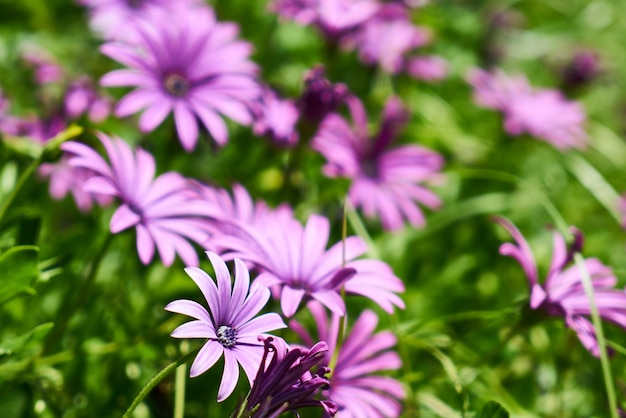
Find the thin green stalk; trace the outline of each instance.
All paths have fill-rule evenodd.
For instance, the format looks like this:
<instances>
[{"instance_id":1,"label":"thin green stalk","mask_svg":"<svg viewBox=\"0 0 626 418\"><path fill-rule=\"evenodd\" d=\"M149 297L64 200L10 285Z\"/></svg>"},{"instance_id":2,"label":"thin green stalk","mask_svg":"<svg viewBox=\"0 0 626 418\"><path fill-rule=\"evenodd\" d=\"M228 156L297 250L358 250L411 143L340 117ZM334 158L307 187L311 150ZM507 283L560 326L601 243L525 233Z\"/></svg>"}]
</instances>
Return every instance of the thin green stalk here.
<instances>
[{"instance_id":1,"label":"thin green stalk","mask_svg":"<svg viewBox=\"0 0 626 418\"><path fill-rule=\"evenodd\" d=\"M176 369L175 384L175 393L174 414L174 418L184 418L185 400L185 388L186 382L187 368L185 362ZM183 341L181 344L181 353L185 353L189 350L189 345L188 341Z\"/></svg>"},{"instance_id":2,"label":"thin green stalk","mask_svg":"<svg viewBox=\"0 0 626 418\"><path fill-rule=\"evenodd\" d=\"M143 388L131 404L123 416L123 418L128 418L132 417L132 414L137 407L151 391L158 384L167 376L180 366L190 360L199 350L201 346L185 354L175 361L167 366L154 376Z\"/></svg>"},{"instance_id":3,"label":"thin green stalk","mask_svg":"<svg viewBox=\"0 0 626 418\"><path fill-rule=\"evenodd\" d=\"M611 418L618 418L617 411L617 404L615 391L611 369L606 348L606 342L598 309L596 304L593 286L591 278L585 264L582 254L578 252L574 256L576 264L581 274L582 283L590 306L592 322L594 327L598 344L600 354L600 358L609 405Z\"/></svg>"}]
</instances>

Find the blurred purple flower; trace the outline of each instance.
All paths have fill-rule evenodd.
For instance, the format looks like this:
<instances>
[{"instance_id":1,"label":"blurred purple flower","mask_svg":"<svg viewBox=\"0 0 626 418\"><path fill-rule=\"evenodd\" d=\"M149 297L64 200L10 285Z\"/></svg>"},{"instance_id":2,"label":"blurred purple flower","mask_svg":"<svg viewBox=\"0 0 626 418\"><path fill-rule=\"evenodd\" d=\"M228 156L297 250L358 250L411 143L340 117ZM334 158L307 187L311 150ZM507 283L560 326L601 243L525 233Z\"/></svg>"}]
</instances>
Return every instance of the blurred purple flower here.
<instances>
[{"instance_id":1,"label":"blurred purple flower","mask_svg":"<svg viewBox=\"0 0 626 418\"><path fill-rule=\"evenodd\" d=\"M269 137L277 144L285 146L293 146L297 144L298 140L298 133L295 128L299 118L299 112L294 101L282 99L270 88L266 87L259 101L252 105L252 110L254 117L253 130L256 135Z\"/></svg>"},{"instance_id":2,"label":"blurred purple flower","mask_svg":"<svg viewBox=\"0 0 626 418\"><path fill-rule=\"evenodd\" d=\"M76 119L86 112L91 122L101 122L109 116L111 109L112 103L110 98L99 95L92 85L91 80L87 77L80 77L69 85L65 94L64 101L65 112L69 118Z\"/></svg>"},{"instance_id":3,"label":"blurred purple flower","mask_svg":"<svg viewBox=\"0 0 626 418\"><path fill-rule=\"evenodd\" d=\"M195 147L198 136L198 119L207 129L218 144L223 145L229 140L227 126L218 113L225 115L241 124L250 124L252 119L248 106L259 97L260 89L256 80L257 66L248 59L253 46L237 39L238 29L237 24L217 22L212 9L205 7L196 7L169 13L161 10L149 21L145 20L137 27L142 39L141 44L132 46L119 43L109 43L102 46L101 52L131 68L115 70L102 77L101 84L107 86L135 86L139 87L120 100L115 109L116 116L123 117L145 109L139 121L139 127L144 132L150 132L160 125L169 113L173 112L178 135L185 150L190 151Z\"/></svg>"},{"instance_id":4,"label":"blurred purple flower","mask_svg":"<svg viewBox=\"0 0 626 418\"><path fill-rule=\"evenodd\" d=\"M565 268L573 259L575 253L582 249L583 237L580 231L573 229L575 240L573 246L568 249L564 239L559 233L554 232L554 250L549 271L543 285L538 282L537 268L533 255L527 242L516 227L505 218L496 218L496 222L505 227L517 244L507 243L501 245L500 254L512 257L518 261L527 276L530 287L530 308L541 309L551 315L564 317L566 325L576 331L581 342L595 357L599 356L599 349L594 327L588 318L591 314L589 302L582 283L581 270L575 265ZM590 276L594 290L595 302L601 317L626 329L626 293L622 290L613 289L617 281L610 268L601 263L597 258L585 259L585 266Z\"/></svg>"},{"instance_id":5,"label":"blurred purple flower","mask_svg":"<svg viewBox=\"0 0 626 418\"><path fill-rule=\"evenodd\" d=\"M359 417L378 418L393 418L401 415L401 402L406 396L403 386L395 379L374 374L381 371L400 369L402 361L396 352L390 350L397 345L397 338L389 331L373 334L378 322L376 314L366 309L359 317L339 348L338 356L330 377L330 385L325 394L327 398L338 405L337 418L353 418ZM336 349L341 318L334 313L329 322L326 312L319 304L311 302L309 308L314 317L319 335L319 339L327 342L329 350L324 364L328 366ZM291 320L290 326L309 346L313 340L298 322Z\"/></svg>"},{"instance_id":6,"label":"blurred purple flower","mask_svg":"<svg viewBox=\"0 0 626 418\"><path fill-rule=\"evenodd\" d=\"M110 139L102 133L98 135L108 154L110 165L90 147L77 142L66 142L60 146L63 150L74 155L68 162L72 166L94 170L98 175L87 180L84 185L84 191L119 197L123 203L111 217L110 228L113 234L135 226L137 235L137 248L140 260L147 265L153 257L155 244L164 265L168 266L172 264L177 253L187 265L198 265L198 258L195 250L186 239L202 244L208 237L206 222L207 217L215 216L215 210L204 202L192 196L186 179L174 172L165 173L155 178L156 168L154 158L140 147L135 152L122 140L118 138Z\"/></svg>"},{"instance_id":7,"label":"blurred purple flower","mask_svg":"<svg viewBox=\"0 0 626 418\"><path fill-rule=\"evenodd\" d=\"M477 69L473 69L468 76L468 81L474 89L474 101L481 106L501 111L505 117L504 125L507 132L512 135L519 135L525 132L531 135L545 140L560 149L577 148L582 148L586 145L588 138L582 126L586 119L586 115L581 105L576 102L568 101L559 90L545 89L534 89L528 84L528 80L522 75L511 77L498 70L492 73Z\"/></svg>"},{"instance_id":8,"label":"blurred purple flower","mask_svg":"<svg viewBox=\"0 0 626 418\"><path fill-rule=\"evenodd\" d=\"M258 338L266 332L287 327L277 313L268 313L255 317L268 301L270 294L269 289L253 284L251 288L248 268L239 260L235 258L235 282L232 288L230 273L224 261L215 253L207 252L216 276L217 286L208 274L196 267L188 267L184 270L194 281L201 291L207 303L209 311L196 302L189 300L177 300L170 303L164 308L168 311L190 316L196 320L180 325L170 334L175 338L200 338L208 339L198 353L190 369L190 376L195 377L203 373L213 366L223 354L225 363L224 371L218 394L218 402L223 401L232 393L239 379L239 363L243 368L251 384L262 363L263 347Z\"/></svg>"},{"instance_id":9,"label":"blurred purple flower","mask_svg":"<svg viewBox=\"0 0 626 418\"><path fill-rule=\"evenodd\" d=\"M331 371L325 367L319 367L317 371L312 371L313 367L317 367L324 363L328 354L328 345L324 342L318 342L309 349L297 347L283 349L282 345L273 343L273 337L263 338L265 347L261 364L265 365L270 353L273 353L267 367L260 367L249 395L247 399L246 408L250 418L265 418L276 417L285 412L297 410L306 407L321 407L330 417L335 415L337 408L333 401L323 401L317 400L322 389L328 387L329 382L325 375Z\"/></svg>"},{"instance_id":10,"label":"blurred purple flower","mask_svg":"<svg viewBox=\"0 0 626 418\"><path fill-rule=\"evenodd\" d=\"M51 56L44 51L36 47L29 47L27 51L23 53L21 57L23 61L33 68L35 72L34 75L35 81L40 85L58 82L62 80L64 76L64 70Z\"/></svg>"},{"instance_id":11,"label":"blurred purple flower","mask_svg":"<svg viewBox=\"0 0 626 418\"><path fill-rule=\"evenodd\" d=\"M322 120L326 115L337 110L340 105L344 103L349 94L347 86L342 83L332 84L329 80L325 78L325 71L323 65L317 65L306 73L304 78L305 88L298 102L298 106L303 117L311 121L316 123Z\"/></svg>"},{"instance_id":12,"label":"blurred purple flower","mask_svg":"<svg viewBox=\"0 0 626 418\"><path fill-rule=\"evenodd\" d=\"M361 295L369 298L389 312L393 312L393 306L404 308L404 303L396 293L404 291L404 285L385 263L371 259L354 260L368 249L365 243L357 236L349 237L325 250L329 238L330 224L326 218L318 215L311 215L304 227L297 219L277 219L263 230L238 222L233 222L233 226L241 229L236 236L223 236L215 237L223 248L229 248L224 255L230 259L236 257L251 263L262 271L256 280L269 287L280 289L280 302L284 316L291 317L296 313L301 303L314 298L333 312L343 315L345 311L345 305L339 293L342 285L347 293Z\"/></svg>"},{"instance_id":13,"label":"blurred purple flower","mask_svg":"<svg viewBox=\"0 0 626 418\"><path fill-rule=\"evenodd\" d=\"M587 84L595 78L601 71L598 54L594 51L590 50L581 50L576 53L563 71L563 84L567 87L578 87Z\"/></svg>"},{"instance_id":14,"label":"blurred purple flower","mask_svg":"<svg viewBox=\"0 0 626 418\"><path fill-rule=\"evenodd\" d=\"M77 206L81 212L88 212L92 208L94 201L101 206L105 206L110 204L112 200L111 196L93 193L84 190L84 184L87 180L96 175L94 171L80 167L74 167L68 163L69 156L65 155L56 163L45 163L40 166L37 171L38 175L43 178L49 178L49 192L52 198L56 200L60 200L65 197L68 193L72 194Z\"/></svg>"},{"instance_id":15,"label":"blurred purple flower","mask_svg":"<svg viewBox=\"0 0 626 418\"><path fill-rule=\"evenodd\" d=\"M419 57L413 57L408 60L406 64L406 72L414 78L426 81L437 81L446 77L448 69L448 62L443 58L436 56L421 56Z\"/></svg>"},{"instance_id":16,"label":"blurred purple flower","mask_svg":"<svg viewBox=\"0 0 626 418\"><path fill-rule=\"evenodd\" d=\"M443 158L435 152L416 145L407 145L388 150L399 129L407 122L408 114L397 97L389 99L383 112L381 130L373 137L369 137L367 131L367 118L361 102L356 98L350 98L350 106L354 127L350 126L346 120L337 114L330 115L325 119L313 141L313 147L328 159L323 172L330 177L347 177L352 179L348 197L351 204L362 208L367 217L380 216L384 228L394 230L402 227L404 217L414 226L424 225L424 216L416 203L421 203L432 209L439 207L442 202L433 192L418 184L436 177L443 164Z\"/></svg>"}]
</instances>

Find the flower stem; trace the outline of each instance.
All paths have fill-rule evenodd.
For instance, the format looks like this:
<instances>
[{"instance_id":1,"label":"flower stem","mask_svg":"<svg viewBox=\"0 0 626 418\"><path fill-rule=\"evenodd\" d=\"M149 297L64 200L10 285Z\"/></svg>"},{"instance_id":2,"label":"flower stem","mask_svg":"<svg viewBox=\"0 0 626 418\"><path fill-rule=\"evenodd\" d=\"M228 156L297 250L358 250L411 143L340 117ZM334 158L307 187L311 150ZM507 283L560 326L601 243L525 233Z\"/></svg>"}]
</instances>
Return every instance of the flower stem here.
<instances>
[{"instance_id":1,"label":"flower stem","mask_svg":"<svg viewBox=\"0 0 626 418\"><path fill-rule=\"evenodd\" d=\"M154 376L143 388L131 404L123 416L123 418L131 418L133 413L136 408L158 383L159 383L168 375L180 366L184 364L192 358L199 350L201 346L185 354L175 361L167 366Z\"/></svg>"},{"instance_id":2,"label":"flower stem","mask_svg":"<svg viewBox=\"0 0 626 418\"><path fill-rule=\"evenodd\" d=\"M611 418L618 418L617 411L617 404L615 391L612 374L606 348L606 342L598 309L596 304L592 280L586 267L584 259L580 252L574 254L575 261L581 274L582 282L590 306L592 322L595 330L600 356L601 365L607 394Z\"/></svg>"},{"instance_id":3,"label":"flower stem","mask_svg":"<svg viewBox=\"0 0 626 418\"><path fill-rule=\"evenodd\" d=\"M187 370L186 364L183 363L176 369L175 388L174 418L184 418L185 400L185 389ZM189 345L188 341L183 341L181 344L181 353L185 353L189 350Z\"/></svg>"}]
</instances>

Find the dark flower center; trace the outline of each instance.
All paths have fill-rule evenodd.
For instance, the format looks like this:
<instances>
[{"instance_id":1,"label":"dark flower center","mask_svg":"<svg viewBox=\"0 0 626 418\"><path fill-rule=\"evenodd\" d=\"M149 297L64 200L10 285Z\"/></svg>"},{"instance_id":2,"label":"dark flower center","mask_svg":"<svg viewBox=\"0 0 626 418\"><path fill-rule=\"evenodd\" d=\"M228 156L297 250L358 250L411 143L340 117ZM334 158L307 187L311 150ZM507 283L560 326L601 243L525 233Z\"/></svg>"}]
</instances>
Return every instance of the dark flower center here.
<instances>
[{"instance_id":1,"label":"dark flower center","mask_svg":"<svg viewBox=\"0 0 626 418\"><path fill-rule=\"evenodd\" d=\"M236 332L231 326L221 325L217 330L217 339L224 347L228 348L232 347L236 345Z\"/></svg>"},{"instance_id":2,"label":"dark flower center","mask_svg":"<svg viewBox=\"0 0 626 418\"><path fill-rule=\"evenodd\" d=\"M127 0L127 3L130 8L134 9L138 9L142 6L143 2L143 0Z\"/></svg>"},{"instance_id":3,"label":"dark flower center","mask_svg":"<svg viewBox=\"0 0 626 418\"><path fill-rule=\"evenodd\" d=\"M369 159L365 159L362 163L362 169L365 175L370 178L374 179L378 178L379 173L378 172L377 162L374 160L367 158Z\"/></svg>"},{"instance_id":4,"label":"dark flower center","mask_svg":"<svg viewBox=\"0 0 626 418\"><path fill-rule=\"evenodd\" d=\"M186 95L189 89L190 84L186 78L176 73L174 73L167 76L164 82L165 88L169 94L175 97L181 97Z\"/></svg>"}]
</instances>

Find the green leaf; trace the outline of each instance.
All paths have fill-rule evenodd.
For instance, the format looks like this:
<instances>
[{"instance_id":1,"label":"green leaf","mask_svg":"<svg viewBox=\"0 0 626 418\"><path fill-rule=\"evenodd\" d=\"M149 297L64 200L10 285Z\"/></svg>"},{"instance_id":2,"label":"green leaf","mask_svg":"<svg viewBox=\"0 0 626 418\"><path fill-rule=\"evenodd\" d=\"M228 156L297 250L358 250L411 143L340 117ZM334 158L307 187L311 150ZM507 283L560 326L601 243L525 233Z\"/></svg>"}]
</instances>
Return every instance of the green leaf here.
<instances>
[{"instance_id":1,"label":"green leaf","mask_svg":"<svg viewBox=\"0 0 626 418\"><path fill-rule=\"evenodd\" d=\"M46 323L38 326L26 333L22 335L0 342L0 382L13 379L24 372L32 362L34 358L39 354L43 340L53 327L53 323Z\"/></svg>"},{"instance_id":2,"label":"green leaf","mask_svg":"<svg viewBox=\"0 0 626 418\"><path fill-rule=\"evenodd\" d=\"M0 305L15 296L23 292L29 292L34 293L34 290L30 287L33 280L38 274L38 270L37 266L38 260L38 248L34 246L17 246L8 250L0 256Z\"/></svg>"},{"instance_id":3,"label":"green leaf","mask_svg":"<svg viewBox=\"0 0 626 418\"><path fill-rule=\"evenodd\" d=\"M510 417L509 413L503 406L498 403L491 400L486 402L478 413L475 418L508 418Z\"/></svg>"}]
</instances>

